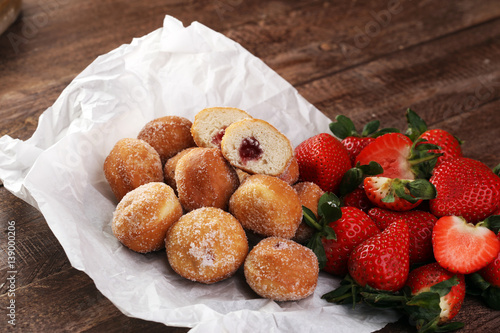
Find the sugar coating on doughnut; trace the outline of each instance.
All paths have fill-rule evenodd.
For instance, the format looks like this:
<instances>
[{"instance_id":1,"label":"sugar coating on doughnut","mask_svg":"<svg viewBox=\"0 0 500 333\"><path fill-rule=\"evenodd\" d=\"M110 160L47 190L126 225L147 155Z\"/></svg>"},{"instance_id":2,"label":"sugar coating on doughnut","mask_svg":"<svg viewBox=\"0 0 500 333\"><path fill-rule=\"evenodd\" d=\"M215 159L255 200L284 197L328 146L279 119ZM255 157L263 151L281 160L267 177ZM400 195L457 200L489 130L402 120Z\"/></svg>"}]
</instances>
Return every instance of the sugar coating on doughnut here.
<instances>
[{"instance_id":1,"label":"sugar coating on doughnut","mask_svg":"<svg viewBox=\"0 0 500 333\"><path fill-rule=\"evenodd\" d=\"M271 176L258 174L247 177L230 198L229 205L229 210L245 228L264 236L276 236L286 238L292 238L295 234L296 230L302 219L302 207L297 194L293 188L286 182L278 178Z\"/></svg>"},{"instance_id":2,"label":"sugar coating on doughnut","mask_svg":"<svg viewBox=\"0 0 500 333\"><path fill-rule=\"evenodd\" d=\"M259 119L244 119L230 125L226 130L221 143L221 149L224 156L233 166L253 174L265 174L275 176L282 174L286 169L290 161L293 157L293 148L288 138L277 130L274 126L263 120Z\"/></svg>"},{"instance_id":3,"label":"sugar coating on doughnut","mask_svg":"<svg viewBox=\"0 0 500 333\"><path fill-rule=\"evenodd\" d=\"M224 158L218 148L195 148L178 160L175 172L175 179L179 199L184 209L188 211L203 207L215 207L227 210L229 199L240 183L236 171Z\"/></svg>"},{"instance_id":4,"label":"sugar coating on doughnut","mask_svg":"<svg viewBox=\"0 0 500 333\"><path fill-rule=\"evenodd\" d=\"M299 182L292 186L297 193L302 206L309 208L318 218L317 211L318 203L320 198L325 192L316 184L312 182ZM295 236L292 239L298 242L302 243L309 239L314 233L314 229L312 228L303 221L302 221L297 229Z\"/></svg>"},{"instance_id":5,"label":"sugar coating on doughnut","mask_svg":"<svg viewBox=\"0 0 500 333\"><path fill-rule=\"evenodd\" d=\"M124 138L117 142L105 160L103 167L105 177L109 184L115 196L119 201L130 191L144 184L151 182L163 182L163 173L161 161L159 155L153 147L143 140L132 138Z\"/></svg>"},{"instance_id":6,"label":"sugar coating on doughnut","mask_svg":"<svg viewBox=\"0 0 500 333\"><path fill-rule=\"evenodd\" d=\"M218 208L204 207L192 211L181 217L169 230L165 241L167 258L173 270L187 279L208 284L223 280L233 275L243 263L248 251L248 242L244 231L239 222L230 214Z\"/></svg>"},{"instance_id":7,"label":"sugar coating on doughnut","mask_svg":"<svg viewBox=\"0 0 500 333\"><path fill-rule=\"evenodd\" d=\"M177 188L175 180L175 171L178 161L185 155L190 151L196 147L191 147L183 150L166 161L164 168L164 179L167 184L173 188L175 192L177 192Z\"/></svg>"},{"instance_id":8,"label":"sugar coating on doughnut","mask_svg":"<svg viewBox=\"0 0 500 333\"><path fill-rule=\"evenodd\" d=\"M157 182L152 182L141 186L129 192L118 204L113 215L112 226L113 233L120 242L131 250L142 253L160 250L166 246L164 242L168 228L181 217L183 212L180 203L171 187L163 183Z\"/></svg>"},{"instance_id":9,"label":"sugar coating on doughnut","mask_svg":"<svg viewBox=\"0 0 500 333\"><path fill-rule=\"evenodd\" d=\"M237 121L248 118L252 118L247 112L233 107L213 107L204 109L197 113L194 120L191 128L191 132L194 140L199 147L212 148L220 148L221 141L227 127Z\"/></svg>"},{"instance_id":10,"label":"sugar coating on doughnut","mask_svg":"<svg viewBox=\"0 0 500 333\"><path fill-rule=\"evenodd\" d=\"M149 143L159 154L163 165L167 160L179 152L186 148L196 146L191 134L191 121L186 118L178 116L164 116L150 121L142 128L137 137Z\"/></svg>"},{"instance_id":11,"label":"sugar coating on doughnut","mask_svg":"<svg viewBox=\"0 0 500 333\"><path fill-rule=\"evenodd\" d=\"M303 299L311 295L317 286L319 271L318 259L312 250L291 240L275 237L268 237L259 242L249 253L244 263L244 274L248 284L259 296L277 301L291 301Z\"/></svg>"}]
</instances>

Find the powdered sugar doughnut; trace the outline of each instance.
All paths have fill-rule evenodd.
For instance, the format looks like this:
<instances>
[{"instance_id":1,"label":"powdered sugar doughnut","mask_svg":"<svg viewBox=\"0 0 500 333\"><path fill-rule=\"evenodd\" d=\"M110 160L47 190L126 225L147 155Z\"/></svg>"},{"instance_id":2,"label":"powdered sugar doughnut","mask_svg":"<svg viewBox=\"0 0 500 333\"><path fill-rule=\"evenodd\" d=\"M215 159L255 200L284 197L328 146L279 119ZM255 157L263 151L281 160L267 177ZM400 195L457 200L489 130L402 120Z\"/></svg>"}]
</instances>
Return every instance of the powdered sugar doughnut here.
<instances>
[{"instance_id":1,"label":"powdered sugar doughnut","mask_svg":"<svg viewBox=\"0 0 500 333\"><path fill-rule=\"evenodd\" d=\"M144 253L160 250L165 246L164 242L168 228L183 215L182 208L172 188L163 183L157 182L152 182L141 186L129 192L119 203L113 215L112 226L113 233L121 243L130 249L137 252Z\"/></svg>"},{"instance_id":2,"label":"powdered sugar doughnut","mask_svg":"<svg viewBox=\"0 0 500 333\"><path fill-rule=\"evenodd\" d=\"M216 207L225 210L227 209L229 199L240 183L235 170L224 158L218 148L195 148L178 160L175 172L175 179L179 199L184 209L188 211L203 207Z\"/></svg>"},{"instance_id":3,"label":"powdered sugar doughnut","mask_svg":"<svg viewBox=\"0 0 500 333\"><path fill-rule=\"evenodd\" d=\"M151 182L163 182L163 172L160 157L153 147L146 142L142 140L131 138L126 138L118 141L106 158L103 167L105 177L119 202L129 191L130 191L144 184Z\"/></svg>"},{"instance_id":4,"label":"powdered sugar doughnut","mask_svg":"<svg viewBox=\"0 0 500 333\"><path fill-rule=\"evenodd\" d=\"M212 148L220 148L221 141L227 127L237 121L247 118L253 118L246 112L237 108L227 107L213 107L204 109L196 114L191 130L192 135L194 140L199 147Z\"/></svg>"},{"instance_id":5,"label":"powdered sugar doughnut","mask_svg":"<svg viewBox=\"0 0 500 333\"><path fill-rule=\"evenodd\" d=\"M249 253L244 263L244 274L248 284L259 296L278 301L290 301L303 299L311 295L317 286L319 271L318 259L312 250L291 240L275 237L268 237L259 242Z\"/></svg>"},{"instance_id":6,"label":"powdered sugar doughnut","mask_svg":"<svg viewBox=\"0 0 500 333\"><path fill-rule=\"evenodd\" d=\"M297 194L293 188L286 182L276 177L264 175L253 175L246 178L230 198L229 205L229 210L245 228L264 236L277 236L285 238L292 238L295 234L296 230L302 219L302 207Z\"/></svg>"},{"instance_id":7,"label":"powdered sugar doughnut","mask_svg":"<svg viewBox=\"0 0 500 333\"><path fill-rule=\"evenodd\" d=\"M221 143L221 149L224 156L234 167L239 168L252 174L265 174L273 176L278 176L284 172L293 156L293 148L288 138L281 133L274 127L266 121L259 119L244 119L230 125L226 130Z\"/></svg>"},{"instance_id":8,"label":"powdered sugar doughnut","mask_svg":"<svg viewBox=\"0 0 500 333\"><path fill-rule=\"evenodd\" d=\"M302 206L309 208L318 218L317 210L320 197L325 193L319 186L314 183L310 182L300 182L292 186L297 193L300 200ZM302 221L299 226L293 239L294 240L300 243L302 243L309 239L314 233L314 229Z\"/></svg>"},{"instance_id":9,"label":"powdered sugar doughnut","mask_svg":"<svg viewBox=\"0 0 500 333\"><path fill-rule=\"evenodd\" d=\"M230 214L220 209L211 207L205 207L191 211L181 217L169 230L165 241L167 258L173 270L187 279L208 284L223 280L233 275L243 263L248 251L248 243L244 230L236 219Z\"/></svg>"},{"instance_id":10,"label":"powdered sugar doughnut","mask_svg":"<svg viewBox=\"0 0 500 333\"><path fill-rule=\"evenodd\" d=\"M196 145L192 137L190 129L192 125L191 121L186 118L178 116L167 116L155 119L149 122L142 128L137 137L149 143L159 154L163 165L167 160L179 152L186 148L195 146Z\"/></svg>"}]
</instances>

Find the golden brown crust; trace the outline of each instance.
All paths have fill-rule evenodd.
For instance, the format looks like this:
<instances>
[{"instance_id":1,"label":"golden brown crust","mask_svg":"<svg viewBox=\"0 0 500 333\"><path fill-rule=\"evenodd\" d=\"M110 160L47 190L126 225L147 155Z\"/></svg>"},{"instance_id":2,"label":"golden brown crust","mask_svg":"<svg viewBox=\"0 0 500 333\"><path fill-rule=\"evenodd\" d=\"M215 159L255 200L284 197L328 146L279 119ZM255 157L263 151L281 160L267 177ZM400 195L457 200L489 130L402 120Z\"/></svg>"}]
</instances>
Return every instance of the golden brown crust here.
<instances>
[{"instance_id":1,"label":"golden brown crust","mask_svg":"<svg viewBox=\"0 0 500 333\"><path fill-rule=\"evenodd\" d=\"M277 177L291 185L295 184L298 181L299 177L299 168L297 158L296 160L295 155L290 161L284 172Z\"/></svg>"},{"instance_id":2,"label":"golden brown crust","mask_svg":"<svg viewBox=\"0 0 500 333\"><path fill-rule=\"evenodd\" d=\"M240 224L232 215L217 208L205 207L190 212L181 217L169 230L165 241L167 257L173 270L185 278L195 281L208 284L223 280L233 275L243 263L248 251L248 242L244 231Z\"/></svg>"},{"instance_id":3,"label":"golden brown crust","mask_svg":"<svg viewBox=\"0 0 500 333\"><path fill-rule=\"evenodd\" d=\"M159 154L163 165L170 158L179 152L189 147L193 147L196 145L191 135L191 130L192 122L186 118L178 116L165 116L148 122L141 130L138 135L137 138L148 142Z\"/></svg>"},{"instance_id":4,"label":"golden brown crust","mask_svg":"<svg viewBox=\"0 0 500 333\"><path fill-rule=\"evenodd\" d=\"M293 185L294 190L296 191L298 195L302 205L308 208L317 216L317 209L319 200L321 196L325 193L319 186L314 183L310 182L300 182ZM303 220L299 226L293 239L298 242L302 243L309 239L314 233L314 229L309 226Z\"/></svg>"},{"instance_id":5,"label":"golden brown crust","mask_svg":"<svg viewBox=\"0 0 500 333\"><path fill-rule=\"evenodd\" d=\"M295 234L297 228L302 218L302 208L297 194L289 184L282 180L273 176L261 175L248 176L231 197L229 204L229 210L245 228L265 236L277 236L285 238L292 238Z\"/></svg>"},{"instance_id":6,"label":"golden brown crust","mask_svg":"<svg viewBox=\"0 0 500 333\"><path fill-rule=\"evenodd\" d=\"M268 237L259 242L248 254L244 264L244 272L246 280L249 285L259 296L278 301L286 301L299 300L309 296L313 293L317 285L319 270L318 259L312 250L293 241L277 237Z\"/></svg>"},{"instance_id":7,"label":"golden brown crust","mask_svg":"<svg viewBox=\"0 0 500 333\"><path fill-rule=\"evenodd\" d=\"M118 141L106 158L103 167L105 177L109 184L115 196L119 201L130 191L144 184L151 182L159 182L163 181L163 173L161 161L157 152L146 142L142 140L131 138L126 138Z\"/></svg>"},{"instance_id":8,"label":"golden brown crust","mask_svg":"<svg viewBox=\"0 0 500 333\"><path fill-rule=\"evenodd\" d=\"M228 203L231 196L240 183L236 171L224 158L218 148L195 148L179 159L175 171L175 179L179 199L184 209L188 211L203 207L215 207L227 210Z\"/></svg>"},{"instance_id":9,"label":"golden brown crust","mask_svg":"<svg viewBox=\"0 0 500 333\"><path fill-rule=\"evenodd\" d=\"M177 193L177 188L175 180L175 171L178 161L185 155L190 151L196 147L191 147L185 149L178 153L174 156L167 160L164 167L164 179L167 184L173 188L176 193Z\"/></svg>"},{"instance_id":10,"label":"golden brown crust","mask_svg":"<svg viewBox=\"0 0 500 333\"><path fill-rule=\"evenodd\" d=\"M172 188L163 183L156 182L152 182L141 186L129 192L119 203L113 215L112 226L113 233L121 243L130 249L137 252L144 253L160 250L164 247L164 241L168 228L182 216L182 208Z\"/></svg>"}]
</instances>

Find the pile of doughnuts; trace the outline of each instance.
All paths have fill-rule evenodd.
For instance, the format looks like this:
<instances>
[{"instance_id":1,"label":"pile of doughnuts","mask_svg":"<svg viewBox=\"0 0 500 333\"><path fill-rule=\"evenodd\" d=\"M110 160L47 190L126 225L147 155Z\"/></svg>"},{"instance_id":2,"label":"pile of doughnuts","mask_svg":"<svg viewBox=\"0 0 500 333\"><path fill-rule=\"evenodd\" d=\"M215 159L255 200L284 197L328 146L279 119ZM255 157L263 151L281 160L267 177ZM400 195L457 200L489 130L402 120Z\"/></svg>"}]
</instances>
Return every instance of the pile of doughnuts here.
<instances>
[{"instance_id":1,"label":"pile of doughnuts","mask_svg":"<svg viewBox=\"0 0 500 333\"><path fill-rule=\"evenodd\" d=\"M206 108L197 113L193 122L181 116L166 116L149 121L140 131L136 138L124 138L117 142L104 161L104 174L118 203L111 222L113 234L125 246L131 250L142 253L165 250L169 265L180 276L199 283L210 284L232 277L241 267L249 287L259 296L279 301L297 300L310 296L316 288L319 272L317 256L301 243L310 237L311 230L302 221L302 204L314 211L323 192L314 183L298 183L299 171L291 141L268 122L254 118L241 109L225 107ZM249 244L248 238L256 239L255 244Z\"/></svg>"}]
</instances>

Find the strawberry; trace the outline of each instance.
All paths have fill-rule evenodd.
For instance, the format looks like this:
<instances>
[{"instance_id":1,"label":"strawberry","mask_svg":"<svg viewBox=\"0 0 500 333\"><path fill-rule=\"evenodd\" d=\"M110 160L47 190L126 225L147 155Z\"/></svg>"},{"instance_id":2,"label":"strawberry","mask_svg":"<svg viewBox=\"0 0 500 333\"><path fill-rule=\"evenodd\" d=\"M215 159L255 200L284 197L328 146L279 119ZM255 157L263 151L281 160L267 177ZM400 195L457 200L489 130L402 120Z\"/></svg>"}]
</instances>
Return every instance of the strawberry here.
<instances>
[{"instance_id":1,"label":"strawberry","mask_svg":"<svg viewBox=\"0 0 500 333\"><path fill-rule=\"evenodd\" d=\"M436 197L436 191L433 185L424 179L411 180L401 179L395 179L379 176L373 176L364 178L364 189L368 198L375 206L398 211L406 211L415 208L421 203L423 199L430 199Z\"/></svg>"},{"instance_id":2,"label":"strawberry","mask_svg":"<svg viewBox=\"0 0 500 333\"><path fill-rule=\"evenodd\" d=\"M425 141L428 143L436 145L438 149L430 150L431 153L437 153L443 155L438 157L435 165L437 166L443 161L451 158L462 157L462 151L461 147L462 141L443 129L428 129L427 125L424 120L419 117L415 112L410 109L407 109L406 116L408 124L408 128L406 132L407 136L414 141L418 140L421 141Z\"/></svg>"},{"instance_id":3,"label":"strawberry","mask_svg":"<svg viewBox=\"0 0 500 333\"><path fill-rule=\"evenodd\" d=\"M363 188L356 188L351 192L342 197L343 202L343 206L354 207L358 208L364 212L368 212L371 207L372 209L373 205L366 194L366 193Z\"/></svg>"},{"instance_id":4,"label":"strawberry","mask_svg":"<svg viewBox=\"0 0 500 333\"><path fill-rule=\"evenodd\" d=\"M320 269L324 269L327 272L337 275L345 275L347 272L347 260L350 253L356 245L380 231L367 214L356 208L352 207L340 207L340 201L337 196L331 193L325 193L320 198L318 202L317 213L317 218L311 209L303 206L303 220L316 231L310 238L306 246L312 249L318 258Z\"/></svg>"},{"instance_id":5,"label":"strawberry","mask_svg":"<svg viewBox=\"0 0 500 333\"><path fill-rule=\"evenodd\" d=\"M406 281L409 271L409 233L407 223L400 220L389 225L384 231L369 238L360 244L352 251L348 261L348 271L353 280L362 287L369 286L376 289L390 291L396 291L402 288Z\"/></svg>"},{"instance_id":6,"label":"strawberry","mask_svg":"<svg viewBox=\"0 0 500 333\"><path fill-rule=\"evenodd\" d=\"M442 161L463 156L461 146L462 142L454 136L448 132L444 130L440 129L430 129L421 134L419 138L423 139L432 144L435 144L441 148L436 150L432 150L429 152L442 153L443 155L438 157L437 161L436 166L440 164Z\"/></svg>"},{"instance_id":7,"label":"strawberry","mask_svg":"<svg viewBox=\"0 0 500 333\"><path fill-rule=\"evenodd\" d=\"M384 230L390 224L398 220L404 220L407 224L409 229L410 255L410 264L426 262L433 259L432 238L432 231L437 219L437 218L430 213L425 211L417 210L399 212L378 208L373 208L368 211L368 216L370 217L380 230Z\"/></svg>"},{"instance_id":8,"label":"strawberry","mask_svg":"<svg viewBox=\"0 0 500 333\"><path fill-rule=\"evenodd\" d=\"M295 154L299 167L300 181L308 181L316 183L324 192L333 192L337 191L344 173L351 168L351 164L348 152L338 139L326 133L322 133L305 140L295 148Z\"/></svg>"},{"instance_id":9,"label":"strawberry","mask_svg":"<svg viewBox=\"0 0 500 333\"><path fill-rule=\"evenodd\" d=\"M430 200L430 209L433 214L438 217L453 215L464 217L469 223L476 223L493 214L499 208L500 188L500 177L491 170L482 162L468 158L457 158L444 161L435 169L430 181L435 187L437 191L437 198Z\"/></svg>"},{"instance_id":10,"label":"strawberry","mask_svg":"<svg viewBox=\"0 0 500 333\"><path fill-rule=\"evenodd\" d=\"M491 263L490 263L485 267L481 269L478 273L482 276L482 278L492 285L496 287L500 288L500 252L499 252ZM500 234L498 234L497 237L500 242Z\"/></svg>"},{"instance_id":11,"label":"strawberry","mask_svg":"<svg viewBox=\"0 0 500 333\"><path fill-rule=\"evenodd\" d=\"M483 299L488 306L496 310L500 310L500 251L496 256L493 261L476 273L467 276L468 289L468 293L479 296ZM500 233L496 236L500 242ZM500 216L495 218L500 218Z\"/></svg>"},{"instance_id":12,"label":"strawberry","mask_svg":"<svg viewBox=\"0 0 500 333\"><path fill-rule=\"evenodd\" d=\"M451 273L442 267L437 263L431 263L417 268L411 271L408 277L406 284L410 289L412 296L406 304L406 309L410 315L414 314L412 319L416 322L417 329L424 331L430 330L430 328L449 321L455 317L460 310L464 300L466 288L464 275ZM430 313L426 313L427 318L423 318L418 315L422 312L420 310L414 311L417 306L421 308L425 306L430 310L434 308L438 309L435 317L429 316ZM439 284L449 280L453 285L450 289L450 284ZM457 283L452 283L454 278Z\"/></svg>"},{"instance_id":13,"label":"strawberry","mask_svg":"<svg viewBox=\"0 0 500 333\"><path fill-rule=\"evenodd\" d=\"M329 127L332 132L341 142L346 148L350 157L352 165L355 165L355 160L357 156L361 151L365 147L373 141L374 141L376 137L386 133L395 132L399 132L399 130L394 128L385 128L379 130L380 122L377 120L370 121L364 126L361 133L358 133L355 128L354 124L351 119L343 115L338 115L335 122L332 122Z\"/></svg>"},{"instance_id":14,"label":"strawberry","mask_svg":"<svg viewBox=\"0 0 500 333\"><path fill-rule=\"evenodd\" d=\"M380 232L377 227L368 215L359 209L354 207L341 207L342 217L336 221L330 222L329 226L335 231L337 240L322 238L322 243L326 253L327 258L327 262L324 268L325 271L338 276L345 276L347 272L347 264L349 255L354 248L363 241Z\"/></svg>"},{"instance_id":15,"label":"strawberry","mask_svg":"<svg viewBox=\"0 0 500 333\"><path fill-rule=\"evenodd\" d=\"M500 242L493 231L488 228L488 219L475 225L466 222L464 218L456 216L446 216L438 219L433 229L432 240L434 255L436 260L441 266L450 271L465 274L471 274L481 269L494 260L500 250Z\"/></svg>"}]
</instances>

